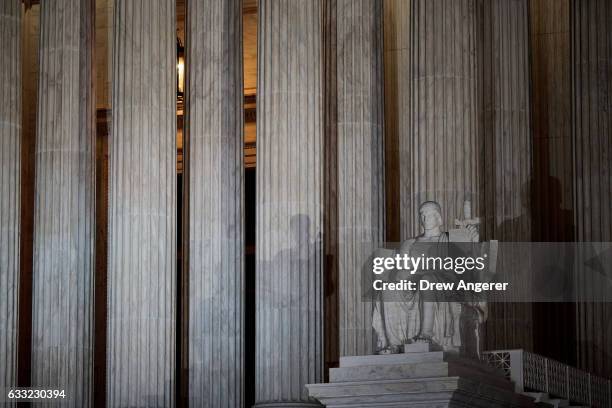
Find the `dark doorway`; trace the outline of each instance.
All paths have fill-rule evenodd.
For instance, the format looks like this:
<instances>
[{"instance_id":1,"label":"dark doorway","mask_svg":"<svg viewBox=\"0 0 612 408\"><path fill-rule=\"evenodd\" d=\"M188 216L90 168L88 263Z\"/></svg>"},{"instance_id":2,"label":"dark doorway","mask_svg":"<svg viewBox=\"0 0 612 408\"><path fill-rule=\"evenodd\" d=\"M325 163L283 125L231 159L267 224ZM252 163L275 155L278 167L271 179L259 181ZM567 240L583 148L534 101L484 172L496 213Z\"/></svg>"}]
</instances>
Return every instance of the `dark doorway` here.
<instances>
[{"instance_id":1,"label":"dark doorway","mask_svg":"<svg viewBox=\"0 0 612 408\"><path fill-rule=\"evenodd\" d=\"M256 289L255 280L256 269L255 262L256 224L256 172L255 168L246 168L245 173L244 186L245 238L245 346L244 376L245 391L245 407L253 406L255 402L255 339L256 329L255 324L256 314L255 287Z\"/></svg>"}]
</instances>

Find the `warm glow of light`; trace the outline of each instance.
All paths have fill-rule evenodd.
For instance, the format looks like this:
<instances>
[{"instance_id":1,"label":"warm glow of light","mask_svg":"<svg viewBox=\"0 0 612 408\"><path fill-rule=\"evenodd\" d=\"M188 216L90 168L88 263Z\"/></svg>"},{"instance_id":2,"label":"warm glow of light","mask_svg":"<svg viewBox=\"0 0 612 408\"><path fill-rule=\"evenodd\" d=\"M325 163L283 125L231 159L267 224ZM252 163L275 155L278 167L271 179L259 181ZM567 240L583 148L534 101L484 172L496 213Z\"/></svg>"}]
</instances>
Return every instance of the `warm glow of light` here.
<instances>
[{"instance_id":1,"label":"warm glow of light","mask_svg":"<svg viewBox=\"0 0 612 408\"><path fill-rule=\"evenodd\" d=\"M179 61L177 65L178 83L178 88L179 92L184 92L184 59L179 57Z\"/></svg>"}]
</instances>

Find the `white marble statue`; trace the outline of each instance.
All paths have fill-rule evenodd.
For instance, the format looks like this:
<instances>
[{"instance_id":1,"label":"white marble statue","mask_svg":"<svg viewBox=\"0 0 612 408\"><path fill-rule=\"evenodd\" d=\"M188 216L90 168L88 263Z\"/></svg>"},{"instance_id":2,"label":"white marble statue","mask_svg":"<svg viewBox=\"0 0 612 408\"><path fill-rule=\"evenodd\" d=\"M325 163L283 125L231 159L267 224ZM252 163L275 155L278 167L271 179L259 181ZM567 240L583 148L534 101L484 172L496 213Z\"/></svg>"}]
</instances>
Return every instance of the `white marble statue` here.
<instances>
[{"instance_id":1,"label":"white marble statue","mask_svg":"<svg viewBox=\"0 0 612 408\"><path fill-rule=\"evenodd\" d=\"M438 301L430 296L427 299L418 291L402 291L402 301L384 301L380 299L375 305L373 316L373 326L378 338L378 353L400 353L406 344L425 342L431 344L432 349L451 351L460 351L462 344L462 324L466 325L462 315L467 310L479 320L486 314L485 305ZM478 220L474 220L468 212L464 213L465 221L455 221L460 228L449 233L442 231L443 222L440 205L432 200L420 204L419 217L423 232L418 236L403 242L398 253L416 257L427 251L428 256L446 256L449 241L470 241L475 243L479 241ZM441 282L456 281L460 276L446 271L417 271L416 275L429 281ZM406 276L397 276L398 279L408 278L409 271L401 271ZM471 208L467 202L465 208Z\"/></svg>"}]
</instances>

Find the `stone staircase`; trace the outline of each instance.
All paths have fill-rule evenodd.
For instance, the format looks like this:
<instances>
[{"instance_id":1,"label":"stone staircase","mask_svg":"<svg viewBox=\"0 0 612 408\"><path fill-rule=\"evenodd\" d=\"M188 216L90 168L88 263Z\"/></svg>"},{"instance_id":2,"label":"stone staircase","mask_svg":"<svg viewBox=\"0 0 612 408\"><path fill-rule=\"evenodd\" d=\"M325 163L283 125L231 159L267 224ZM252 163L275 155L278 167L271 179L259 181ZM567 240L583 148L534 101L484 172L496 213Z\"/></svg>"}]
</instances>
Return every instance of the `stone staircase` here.
<instances>
[{"instance_id":1,"label":"stone staircase","mask_svg":"<svg viewBox=\"0 0 612 408\"><path fill-rule=\"evenodd\" d=\"M330 369L329 383L307 385L310 396L331 408L367 407L406 408L538 408L563 405L552 405L550 400L537 401L533 396L516 393L512 382L506 378L503 371L479 361L447 353L421 348L425 345L413 345L413 348L407 347L408 352L400 354L341 357L340 367Z\"/></svg>"}]
</instances>

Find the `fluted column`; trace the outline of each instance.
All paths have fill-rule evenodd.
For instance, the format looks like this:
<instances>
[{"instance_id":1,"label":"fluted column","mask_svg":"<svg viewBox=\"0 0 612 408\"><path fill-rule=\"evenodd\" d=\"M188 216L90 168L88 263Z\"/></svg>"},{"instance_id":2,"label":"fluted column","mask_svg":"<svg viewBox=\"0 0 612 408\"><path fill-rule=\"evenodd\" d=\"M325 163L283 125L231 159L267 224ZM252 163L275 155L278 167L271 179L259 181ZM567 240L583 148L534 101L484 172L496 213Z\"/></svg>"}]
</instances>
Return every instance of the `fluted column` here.
<instances>
[{"instance_id":1,"label":"fluted column","mask_svg":"<svg viewBox=\"0 0 612 408\"><path fill-rule=\"evenodd\" d=\"M473 214L480 215L481 158L479 154L482 134L482 124L480 119L479 84L479 34L482 30L480 2L476 0L443 0L437 1L413 0L410 13L412 35L410 74L411 97L409 101L411 113L407 126L399 133L400 157L401 238L406 239L419 233L418 205L425 200L436 200L442 205L443 217L447 227L452 227L455 218L462 215L463 200L472 199Z\"/></svg>"},{"instance_id":2,"label":"fluted column","mask_svg":"<svg viewBox=\"0 0 612 408\"><path fill-rule=\"evenodd\" d=\"M576 241L608 242L612 240L612 174L610 170L612 161L612 75L612 3L605 0L572 1L570 6L572 42L573 111L574 185ZM612 376L612 358L609 352L612 347L612 303L577 303L578 361L578 366L598 374ZM607 288L595 287L587 274L581 274L577 287L583 297L595 296L612 300ZM590 291L602 291L597 294Z\"/></svg>"},{"instance_id":3,"label":"fluted column","mask_svg":"<svg viewBox=\"0 0 612 408\"><path fill-rule=\"evenodd\" d=\"M384 116L382 46L382 0L337 0L336 19L337 119L338 235L338 250L340 338L340 355L354 355L371 354L373 350L372 315L372 303L362 301L362 271L372 250L380 246L384 239L384 167L383 120Z\"/></svg>"},{"instance_id":4,"label":"fluted column","mask_svg":"<svg viewBox=\"0 0 612 408\"><path fill-rule=\"evenodd\" d=\"M288 402L300 405L316 404L308 396L304 384L323 382L322 301L322 259L323 151L322 24L323 2L319 0L263 0L259 2L258 39L257 199L256 353L256 405L261 406L287 406Z\"/></svg>"},{"instance_id":5,"label":"fluted column","mask_svg":"<svg viewBox=\"0 0 612 408\"><path fill-rule=\"evenodd\" d=\"M612 214L610 210L612 199L612 176L610 170L612 151L612 85L610 79L612 75L612 3L605 0L573 1L571 8L572 40L572 65L574 85L573 91L575 160L576 214L577 239L581 241L612 241Z\"/></svg>"},{"instance_id":6,"label":"fluted column","mask_svg":"<svg viewBox=\"0 0 612 408\"><path fill-rule=\"evenodd\" d=\"M189 351L189 404L195 407L240 407L243 403L244 318L243 247L243 132L242 13L242 0L190 0L188 4L186 37L188 78L187 107L187 156L189 196Z\"/></svg>"},{"instance_id":7,"label":"fluted column","mask_svg":"<svg viewBox=\"0 0 612 408\"><path fill-rule=\"evenodd\" d=\"M484 157L485 207L478 215L482 217L481 233L484 238L511 242L531 241L532 156L530 56L529 51L529 0L490 0L485 3L484 74L485 153ZM489 348L523 348L532 351L533 337L533 323L531 303L490 303L490 317L487 322L487 340ZM531 291L531 281L517 278L511 292L517 295L521 294L527 296ZM501 264L500 268L506 273L524 273L529 264L525 264L518 268L515 261L511 264Z\"/></svg>"},{"instance_id":8,"label":"fluted column","mask_svg":"<svg viewBox=\"0 0 612 408\"><path fill-rule=\"evenodd\" d=\"M173 407L175 402L176 282L176 221L177 217L176 176L176 41L174 0L115 1L112 97L112 130L110 142L109 207L110 222L108 276L107 393L107 407L135 406L140 407L158 406Z\"/></svg>"},{"instance_id":9,"label":"fluted column","mask_svg":"<svg viewBox=\"0 0 612 408\"><path fill-rule=\"evenodd\" d=\"M94 139L94 118L92 77L93 27L93 1L47 0L41 3L41 15L39 94L36 140L36 163L32 319L32 387L65 389L72 407L90 406L92 386L92 332L94 249L94 206L95 188L93 147Z\"/></svg>"},{"instance_id":10,"label":"fluted column","mask_svg":"<svg viewBox=\"0 0 612 408\"><path fill-rule=\"evenodd\" d=\"M0 65L0 140L0 351L3 357L0 363L0 388L15 386L17 382L17 324L20 241L20 169L21 147L21 26L22 8L20 0L7 0L0 3Z\"/></svg>"},{"instance_id":11,"label":"fluted column","mask_svg":"<svg viewBox=\"0 0 612 408\"><path fill-rule=\"evenodd\" d=\"M531 239L531 207L532 155L530 62L529 49L529 0L491 0L486 7L485 64L485 143L487 204L487 232L489 237L505 241L527 241Z\"/></svg>"}]
</instances>

